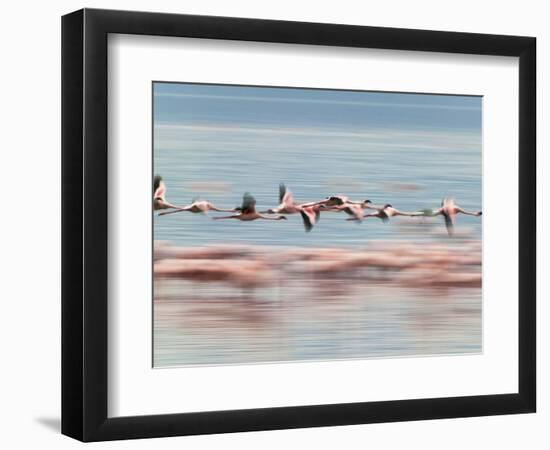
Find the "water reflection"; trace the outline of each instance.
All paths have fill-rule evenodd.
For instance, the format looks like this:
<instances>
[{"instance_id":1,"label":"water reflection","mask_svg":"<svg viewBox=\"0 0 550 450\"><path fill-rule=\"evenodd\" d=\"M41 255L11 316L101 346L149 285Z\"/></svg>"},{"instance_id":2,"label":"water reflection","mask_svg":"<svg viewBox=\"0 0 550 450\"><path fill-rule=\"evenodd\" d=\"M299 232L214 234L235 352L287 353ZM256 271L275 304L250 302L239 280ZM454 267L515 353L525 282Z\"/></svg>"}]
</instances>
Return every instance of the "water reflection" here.
<instances>
[{"instance_id":1,"label":"water reflection","mask_svg":"<svg viewBox=\"0 0 550 450\"><path fill-rule=\"evenodd\" d=\"M478 240L448 244L379 243L363 249L335 248L306 249L221 245L187 249L157 242L155 252L154 308L154 366L159 367L204 364L234 364L285 361L302 361L420 355L477 353L481 351L481 248Z\"/></svg>"}]
</instances>

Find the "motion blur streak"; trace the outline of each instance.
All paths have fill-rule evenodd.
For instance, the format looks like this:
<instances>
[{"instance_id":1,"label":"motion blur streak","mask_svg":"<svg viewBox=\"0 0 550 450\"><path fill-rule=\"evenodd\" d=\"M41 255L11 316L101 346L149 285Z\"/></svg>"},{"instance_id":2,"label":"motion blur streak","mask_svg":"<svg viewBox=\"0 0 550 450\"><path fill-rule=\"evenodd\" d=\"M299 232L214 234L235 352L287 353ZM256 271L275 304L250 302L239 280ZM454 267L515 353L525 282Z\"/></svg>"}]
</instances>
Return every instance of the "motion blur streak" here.
<instances>
[{"instance_id":1,"label":"motion blur streak","mask_svg":"<svg viewBox=\"0 0 550 450\"><path fill-rule=\"evenodd\" d=\"M461 241L455 244L419 244L399 242L378 242L368 247L352 250L348 248L297 248L218 245L187 249L157 242L155 246L155 320L154 363L155 367L203 364L226 364L418 355L477 353L481 351L481 248L478 241Z\"/></svg>"}]
</instances>

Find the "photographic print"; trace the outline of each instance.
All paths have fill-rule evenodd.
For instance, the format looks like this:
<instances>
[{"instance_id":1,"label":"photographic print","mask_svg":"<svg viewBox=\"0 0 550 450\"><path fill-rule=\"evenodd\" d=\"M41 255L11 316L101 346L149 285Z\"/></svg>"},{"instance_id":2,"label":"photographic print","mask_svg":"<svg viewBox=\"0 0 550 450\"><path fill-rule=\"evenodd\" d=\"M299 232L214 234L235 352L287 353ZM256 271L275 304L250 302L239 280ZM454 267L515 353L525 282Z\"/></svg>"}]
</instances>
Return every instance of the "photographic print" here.
<instances>
[{"instance_id":1,"label":"photographic print","mask_svg":"<svg viewBox=\"0 0 550 450\"><path fill-rule=\"evenodd\" d=\"M475 96L162 82L152 83L153 170L152 176L153 248L153 367L299 362L470 354L482 353L482 97Z\"/></svg>"}]
</instances>

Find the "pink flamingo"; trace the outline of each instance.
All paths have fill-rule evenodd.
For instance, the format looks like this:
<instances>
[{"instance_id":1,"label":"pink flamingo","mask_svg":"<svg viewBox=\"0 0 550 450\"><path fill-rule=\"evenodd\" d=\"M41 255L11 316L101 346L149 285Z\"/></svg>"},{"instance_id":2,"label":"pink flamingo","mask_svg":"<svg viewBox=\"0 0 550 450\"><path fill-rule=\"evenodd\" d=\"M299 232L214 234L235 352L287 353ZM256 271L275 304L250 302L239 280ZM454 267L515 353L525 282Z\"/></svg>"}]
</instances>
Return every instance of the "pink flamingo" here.
<instances>
[{"instance_id":1,"label":"pink flamingo","mask_svg":"<svg viewBox=\"0 0 550 450\"><path fill-rule=\"evenodd\" d=\"M301 206L300 213L302 217L305 230L307 232L311 231L316 224L319 220L320 216L320 212L324 205L314 205L310 206Z\"/></svg>"},{"instance_id":2,"label":"pink flamingo","mask_svg":"<svg viewBox=\"0 0 550 450\"><path fill-rule=\"evenodd\" d=\"M371 207L372 202L368 199L361 202L351 201L347 199L340 204L332 206L324 206L327 211L341 212L342 211L352 217L353 220L362 221L364 217L363 213L365 209L375 209L372 205ZM335 198L342 199L346 197L333 197Z\"/></svg>"},{"instance_id":3,"label":"pink flamingo","mask_svg":"<svg viewBox=\"0 0 550 450\"><path fill-rule=\"evenodd\" d=\"M223 209L215 207L213 204L207 201L195 200L190 204L186 206L179 208L175 210L163 212L158 215L164 215L181 212L187 211L193 213L202 213L206 214L208 211L225 212L236 212L238 209Z\"/></svg>"},{"instance_id":4,"label":"pink flamingo","mask_svg":"<svg viewBox=\"0 0 550 450\"><path fill-rule=\"evenodd\" d=\"M269 214L293 214L301 212L301 205L297 204L294 199L293 194L285 185L284 183L280 183L279 188L279 203L278 207L269 209L265 211L262 211L262 213Z\"/></svg>"},{"instance_id":5,"label":"pink flamingo","mask_svg":"<svg viewBox=\"0 0 550 450\"><path fill-rule=\"evenodd\" d=\"M234 209L240 213L231 216L217 217L213 217L214 220L231 219L235 219L243 221L252 221L257 219L272 220L284 220L288 219L284 216L280 215L274 217L270 217L256 211L256 200L250 193L246 192L243 196L242 206Z\"/></svg>"},{"instance_id":6,"label":"pink flamingo","mask_svg":"<svg viewBox=\"0 0 550 450\"><path fill-rule=\"evenodd\" d=\"M172 209L180 210L180 207L174 205L168 202L165 197L166 195L166 187L164 181L160 175L156 175L154 178L153 189L153 210Z\"/></svg>"},{"instance_id":7,"label":"pink flamingo","mask_svg":"<svg viewBox=\"0 0 550 450\"><path fill-rule=\"evenodd\" d=\"M377 212L364 215L363 218L373 217L377 217L386 222L388 221L390 217L397 216L402 216L413 217L426 215L422 212L403 212L396 209L390 204L386 204L380 207L374 206L368 206L372 209L376 209ZM350 218L346 220L359 220L356 218Z\"/></svg>"},{"instance_id":8,"label":"pink flamingo","mask_svg":"<svg viewBox=\"0 0 550 450\"><path fill-rule=\"evenodd\" d=\"M433 216L442 215L444 218L447 231L449 236L453 236L454 232L454 225L456 221L456 216L459 214L463 214L473 216L482 216L482 211L473 212L467 211L462 208L455 203L454 199L450 198L444 198L441 203L441 207L427 215Z\"/></svg>"},{"instance_id":9,"label":"pink flamingo","mask_svg":"<svg viewBox=\"0 0 550 450\"><path fill-rule=\"evenodd\" d=\"M262 212L269 214L292 214L301 213L304 226L306 232L310 232L319 220L321 208L324 207L329 198L321 201L303 203L299 205L294 199L293 194L290 189L287 188L284 183L280 183L279 188L279 206Z\"/></svg>"}]
</instances>

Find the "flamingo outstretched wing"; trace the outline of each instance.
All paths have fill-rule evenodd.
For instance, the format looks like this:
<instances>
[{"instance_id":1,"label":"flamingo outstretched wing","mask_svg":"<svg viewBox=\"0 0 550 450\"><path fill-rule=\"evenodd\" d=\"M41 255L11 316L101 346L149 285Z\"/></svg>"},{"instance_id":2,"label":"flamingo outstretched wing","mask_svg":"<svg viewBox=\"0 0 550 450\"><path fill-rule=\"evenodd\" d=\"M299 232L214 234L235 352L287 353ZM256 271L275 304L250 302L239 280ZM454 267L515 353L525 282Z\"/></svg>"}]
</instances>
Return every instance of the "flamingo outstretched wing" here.
<instances>
[{"instance_id":1,"label":"flamingo outstretched wing","mask_svg":"<svg viewBox=\"0 0 550 450\"><path fill-rule=\"evenodd\" d=\"M157 175L154 177L153 188L153 198L164 198L166 194L166 187L164 182L161 176Z\"/></svg>"},{"instance_id":2,"label":"flamingo outstretched wing","mask_svg":"<svg viewBox=\"0 0 550 450\"><path fill-rule=\"evenodd\" d=\"M241 208L243 214L256 212L255 205L256 205L256 201L255 199L250 193L246 192L243 196L243 200Z\"/></svg>"},{"instance_id":3,"label":"flamingo outstretched wing","mask_svg":"<svg viewBox=\"0 0 550 450\"><path fill-rule=\"evenodd\" d=\"M314 226L319 221L320 215L320 210L318 206L312 206L310 207L305 207L300 210L300 213L302 217L305 230L307 232L311 231Z\"/></svg>"},{"instance_id":4,"label":"flamingo outstretched wing","mask_svg":"<svg viewBox=\"0 0 550 450\"><path fill-rule=\"evenodd\" d=\"M328 205L334 205L339 206L348 203L349 200L347 196L337 195L332 196L328 197Z\"/></svg>"},{"instance_id":5,"label":"flamingo outstretched wing","mask_svg":"<svg viewBox=\"0 0 550 450\"><path fill-rule=\"evenodd\" d=\"M396 216L416 217L425 215L424 212L420 211L411 212L407 211L401 211L394 208L393 209L393 215Z\"/></svg>"},{"instance_id":6,"label":"flamingo outstretched wing","mask_svg":"<svg viewBox=\"0 0 550 450\"><path fill-rule=\"evenodd\" d=\"M450 237L451 236L452 236L454 232L454 223L452 217L448 214L444 212L442 214L444 218L447 231Z\"/></svg>"},{"instance_id":7,"label":"flamingo outstretched wing","mask_svg":"<svg viewBox=\"0 0 550 450\"><path fill-rule=\"evenodd\" d=\"M441 207L444 208L451 208L455 206L455 202L454 198L444 198L443 200L442 198Z\"/></svg>"},{"instance_id":8,"label":"flamingo outstretched wing","mask_svg":"<svg viewBox=\"0 0 550 450\"><path fill-rule=\"evenodd\" d=\"M344 212L345 212L349 215L354 217L355 218L359 221L363 221L363 210L360 205L352 204L347 204L346 208L344 208Z\"/></svg>"},{"instance_id":9,"label":"flamingo outstretched wing","mask_svg":"<svg viewBox=\"0 0 550 450\"><path fill-rule=\"evenodd\" d=\"M279 203L281 204L290 205L294 204L294 200L292 192L286 187L284 183L280 183L279 188Z\"/></svg>"}]
</instances>

